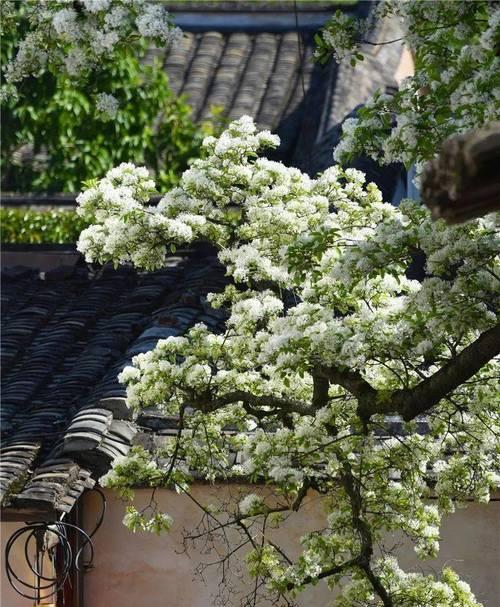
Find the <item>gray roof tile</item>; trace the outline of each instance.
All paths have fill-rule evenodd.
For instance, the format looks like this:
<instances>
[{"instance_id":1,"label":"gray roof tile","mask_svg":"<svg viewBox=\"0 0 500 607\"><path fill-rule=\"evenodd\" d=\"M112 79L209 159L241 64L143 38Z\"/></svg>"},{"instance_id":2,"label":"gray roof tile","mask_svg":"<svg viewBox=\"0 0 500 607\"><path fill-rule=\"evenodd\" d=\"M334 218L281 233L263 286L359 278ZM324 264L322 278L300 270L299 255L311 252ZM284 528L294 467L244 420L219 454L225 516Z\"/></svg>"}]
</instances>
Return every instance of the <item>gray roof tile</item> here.
<instances>
[{"instance_id":1,"label":"gray roof tile","mask_svg":"<svg viewBox=\"0 0 500 607\"><path fill-rule=\"evenodd\" d=\"M104 268L96 273L82 266L71 273L60 273L60 280L51 285L34 272L6 272L3 278L3 296L7 304L3 310L4 335L11 336L2 342L2 357L5 361L2 378L3 405L0 413L2 425L2 448L0 452L0 498L6 506L25 507L31 502L31 506L66 511L91 481L82 481L83 476L96 478L107 470L115 457L126 454L136 431L126 420L132 415L126 405L125 388L118 383L117 375L136 352L149 350L161 338L183 332L202 317L214 323L219 317L207 317L203 299L207 291L218 289L225 279L223 270L212 254L193 252L182 258L177 256L163 272L139 273L129 270ZM19 297L21 283L30 297ZM71 469L79 480L73 482L66 472ZM33 319L44 318L43 324Z\"/></svg>"}]
</instances>

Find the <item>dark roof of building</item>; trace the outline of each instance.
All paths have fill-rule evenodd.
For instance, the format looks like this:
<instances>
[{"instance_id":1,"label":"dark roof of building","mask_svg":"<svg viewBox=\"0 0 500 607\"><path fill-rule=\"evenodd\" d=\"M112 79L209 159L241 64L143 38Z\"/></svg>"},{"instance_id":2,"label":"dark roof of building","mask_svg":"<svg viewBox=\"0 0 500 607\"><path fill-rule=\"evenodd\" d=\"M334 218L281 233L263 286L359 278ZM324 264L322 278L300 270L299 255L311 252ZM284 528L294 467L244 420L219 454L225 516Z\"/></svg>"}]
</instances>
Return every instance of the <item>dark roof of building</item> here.
<instances>
[{"instance_id":1,"label":"dark roof of building","mask_svg":"<svg viewBox=\"0 0 500 607\"><path fill-rule=\"evenodd\" d=\"M207 292L220 290L227 279L213 252L204 249L169 258L164 271L141 274L129 268L89 268L80 262L72 266L41 272L28 268L11 268L3 273L2 310L2 388L0 474L0 502L5 506L55 513L70 510L77 497L108 469L114 459L127 452L136 432L126 406L125 389L117 382L117 375L134 354L151 350L160 338L181 334L200 320L215 330L223 326L223 314L210 309L204 298ZM310 21L301 29L302 11L299 15L299 30L283 19L279 28L263 18L234 24L198 21L195 28L184 24L185 37L182 44L168 55L158 50L175 92L187 95L197 121L208 116L213 105L219 106L230 119L249 113L261 127L278 132L283 142L275 157L312 174L332 165L332 148L339 135L339 123L355 107L364 102L377 88L392 85L401 50L393 45L367 46L367 59L353 68L313 63L313 42ZM158 432L167 431L172 422L153 413L141 417L138 422ZM374 34L380 41L395 38L397 26L392 22ZM388 200L397 171L389 169L385 174Z\"/></svg>"},{"instance_id":2,"label":"dark roof of building","mask_svg":"<svg viewBox=\"0 0 500 607\"><path fill-rule=\"evenodd\" d=\"M105 472L116 457L127 453L136 430L129 422L130 412L126 406L124 387L117 382L117 375L136 353L151 350L160 338L183 333L196 322L203 322L215 330L223 324L223 313L210 309L204 299L208 291L219 291L225 282L224 271L213 255L197 252L167 259L165 270L140 274L128 267L116 269L107 266L95 272L82 264L67 266L41 273L29 268L13 268L2 272L2 380L0 494L2 503L20 508L29 506L49 510L68 511L82 491L92 485L92 480Z\"/></svg>"},{"instance_id":3,"label":"dark roof of building","mask_svg":"<svg viewBox=\"0 0 500 607\"><path fill-rule=\"evenodd\" d=\"M208 15L194 17L181 6L190 5L190 11L196 10L193 3L179 3L168 6L185 11L174 15L184 31L183 42L169 52L158 48L150 53L162 61L174 93L185 95L192 107L195 120L200 121L208 118L215 106L230 120L247 114L253 117L260 128L269 129L281 136L281 146L274 157L312 174L332 165L332 150L338 136L334 129L354 108L364 103L378 89L396 85L394 77L401 57L402 46L397 44L381 45L365 44L363 49L366 59L355 66L345 65L338 66L332 59L325 66L314 60L314 32L324 24L335 8L332 3L302 3L295 14L290 11L291 2L251 3L218 3L218 10L211 20ZM401 34L400 24L394 20L384 20L371 34L370 42L393 40ZM288 21L278 12L275 24L265 18L269 11L287 8ZM236 15L221 14L221 5L238 5ZM371 4L363 2L353 7L356 13L364 14ZM306 17L314 12L313 6L319 15L311 28ZM268 8L255 14L255 4L265 4ZM254 5L253 12L245 12L242 5Z\"/></svg>"}]
</instances>

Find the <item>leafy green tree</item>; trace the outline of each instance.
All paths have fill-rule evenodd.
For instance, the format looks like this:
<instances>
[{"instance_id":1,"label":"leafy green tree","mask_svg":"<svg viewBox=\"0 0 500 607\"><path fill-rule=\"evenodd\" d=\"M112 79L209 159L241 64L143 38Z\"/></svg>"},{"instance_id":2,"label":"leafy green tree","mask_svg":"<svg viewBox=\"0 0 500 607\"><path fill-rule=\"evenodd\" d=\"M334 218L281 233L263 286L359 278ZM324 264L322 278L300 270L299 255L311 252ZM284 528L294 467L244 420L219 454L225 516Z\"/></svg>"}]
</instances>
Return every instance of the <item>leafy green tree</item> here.
<instances>
[{"instance_id":1,"label":"leafy green tree","mask_svg":"<svg viewBox=\"0 0 500 607\"><path fill-rule=\"evenodd\" d=\"M147 165L161 187L170 187L175 183L191 158L198 155L202 138L210 125L196 126L191 118L190 106L171 92L166 74L158 63L146 64L144 60L149 40L165 44L164 38L131 32L122 24L119 29L121 38L96 57L90 55L92 36L101 38L115 34L119 24L117 16L113 22L116 28L104 29L104 20L115 11L136 9L132 16L137 20L146 15L147 2L124 3L120 0L103 2L100 12L92 11L93 3L81 3L80 12L67 7L67 3L52 1L44 4L42 9L38 2L4 2L1 8L10 10L2 20L2 60L4 84L2 99L2 188L6 190L29 191L78 191L83 181L97 175L101 176L116 164L128 160ZM26 55L46 56L44 65L29 64L30 69L16 66L15 60ZM63 28L61 36L54 24L59 24L61 12L66 21L76 28L75 40ZM71 60L77 52L79 70L73 72ZM26 52L26 42L31 36L36 38L30 51Z\"/></svg>"}]
</instances>

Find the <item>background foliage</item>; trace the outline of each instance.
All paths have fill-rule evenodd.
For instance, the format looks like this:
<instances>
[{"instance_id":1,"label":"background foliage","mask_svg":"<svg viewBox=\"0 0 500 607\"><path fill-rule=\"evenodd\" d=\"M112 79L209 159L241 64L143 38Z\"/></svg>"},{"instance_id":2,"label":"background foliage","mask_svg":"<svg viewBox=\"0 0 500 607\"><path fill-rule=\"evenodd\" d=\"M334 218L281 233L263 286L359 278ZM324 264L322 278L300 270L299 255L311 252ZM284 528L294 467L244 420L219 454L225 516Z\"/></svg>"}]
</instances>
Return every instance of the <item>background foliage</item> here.
<instances>
[{"instance_id":1,"label":"background foliage","mask_svg":"<svg viewBox=\"0 0 500 607\"><path fill-rule=\"evenodd\" d=\"M83 180L100 175L121 162L128 161L147 165L152 171L158 184L166 188L175 184L191 158L197 156L202 139L211 128L207 123L201 127L192 121L190 109L185 100L177 97L170 90L166 75L157 62L145 65L146 43L138 39L134 44L114 49L110 58L90 79L72 79L63 73L56 74L46 71L36 77L28 77L18 85L18 98L10 97L3 99L1 120L3 143L1 155L2 171L2 189L13 191L78 191ZM17 19L7 19L3 25L1 55L2 65L6 65L29 28L22 2L18 7ZM96 109L95 102L98 91L115 96L119 105L115 119L107 120Z\"/></svg>"},{"instance_id":2,"label":"background foliage","mask_svg":"<svg viewBox=\"0 0 500 607\"><path fill-rule=\"evenodd\" d=\"M406 29L405 37L392 41L396 44L404 43L412 52L415 74L403 81L396 92L390 94L378 92L357 113L356 118L347 119L343 124L343 138L334 153L334 158L341 164L359 156L369 156L381 164L401 162L408 168L415 164L418 175L424 162L439 154L443 142L448 138L500 119L500 4L484 0L472 2L442 0L431 2L413 0L409 2L381 2L376 5L370 19L362 20L338 10L316 37L316 57L323 62L333 56L337 61L347 61L354 65L362 58L367 49L390 41L373 42L371 35L382 19L402 19Z\"/></svg>"},{"instance_id":3,"label":"background foliage","mask_svg":"<svg viewBox=\"0 0 500 607\"><path fill-rule=\"evenodd\" d=\"M25 208L0 208L0 219L2 227L1 234L1 242L6 243L45 244L58 244L75 243L81 231L89 225L90 221L85 218L79 217L74 210L60 209L50 209L44 210Z\"/></svg>"}]
</instances>

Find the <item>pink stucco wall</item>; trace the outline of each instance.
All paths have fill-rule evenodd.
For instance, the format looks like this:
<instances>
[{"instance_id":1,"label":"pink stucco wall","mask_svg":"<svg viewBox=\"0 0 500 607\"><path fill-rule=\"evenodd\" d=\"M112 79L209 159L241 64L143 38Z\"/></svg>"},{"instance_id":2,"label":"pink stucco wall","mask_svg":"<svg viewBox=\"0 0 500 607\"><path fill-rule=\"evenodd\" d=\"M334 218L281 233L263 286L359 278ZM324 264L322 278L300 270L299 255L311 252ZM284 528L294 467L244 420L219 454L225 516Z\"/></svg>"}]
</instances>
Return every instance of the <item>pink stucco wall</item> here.
<instances>
[{"instance_id":1,"label":"pink stucco wall","mask_svg":"<svg viewBox=\"0 0 500 607\"><path fill-rule=\"evenodd\" d=\"M0 557L1 563L1 576L0 595L1 599L0 603L1 607L23 607L32 606L33 602L19 596L9 585L5 571L5 546L12 533L22 525L15 523L10 523L2 522L0 526L1 544L1 553ZM20 573L26 580L33 580L33 576L29 574L28 568L24 565L24 557L19 549L11 552L11 559L12 565L15 571Z\"/></svg>"},{"instance_id":2,"label":"pink stucco wall","mask_svg":"<svg viewBox=\"0 0 500 607\"><path fill-rule=\"evenodd\" d=\"M112 492L106 491L108 507L104 524L95 538L95 568L85 576L85 607L209 607L218 593L220 577L215 570L206 573L204 582L194 578L194 571L200 560L213 560L215 555L183 554L181 536L183 527L192 529L201 516L197 506L187 498L163 489L157 493L156 497L161 506L173 516L176 522L172 533L159 537L142 533L133 534L121 524L124 513L124 505ZM445 563L452 566L470 583L478 598L488 607L497 607L499 592L496 573L500 570L500 502L494 501L487 505L470 505L466 510L459 510L446 520L442 528L443 540L439 559L425 563L416 559L410 547L402 552L400 562L404 567L439 571ZM305 507L292 517L280 534L280 541L292 554L301 535L321 522L321 503L317 498L310 498ZM304 606L321 607L330 605L332 596L325 584L321 583L300 596L300 604ZM28 607L33 603L16 597L6 583L2 557L1 607ZM214 497L226 497L228 491L236 492L239 488L197 486L193 496L204 502L213 501ZM97 515L98 499L89 493L84 506L86 527L91 528ZM5 541L17 525L2 523L2 554ZM145 505L149 500L150 491L142 490L138 492L138 503ZM232 604L239 605L239 597L234 594Z\"/></svg>"},{"instance_id":3,"label":"pink stucco wall","mask_svg":"<svg viewBox=\"0 0 500 607\"><path fill-rule=\"evenodd\" d=\"M86 607L105 607L112 605L131 607L142 605L149 607L209 607L218 591L219 578L215 571L206 575L206 583L193 579L193 572L200 559L199 555L193 553L191 557L177 553L182 550L181 535L183 527L191 528L200 517L199 508L185 497L166 490L157 495L158 502L175 518L175 528L169 535L158 537L142 533L132 534L121 523L125 509L121 501L107 491L108 511L105 525L95 539L96 552L95 569L86 577ZM439 570L445 564L451 565L469 582L486 607L497 607L498 601L497 572L500 568L500 502L492 502L487 505L472 505L464 510L459 510L445 522L442 530L444 539L439 559L425 563L416 559L411 548L405 551L400 560L403 566ZM306 529L321 525L321 506L318 499L310 498L308 504L292 517L280 535L281 544L292 553ZM300 605L324 607L331 603L331 594L324 583L320 584L301 595ZM213 488L199 486L193 491L197 499L204 501L225 495L227 489L223 487ZM85 507L88 525L93 515L93 505L98 503L90 494ZM140 491L138 497L139 503L146 504L149 499L150 491ZM205 561L213 559L213 555L204 555ZM234 605L239 605L235 595Z\"/></svg>"}]
</instances>

